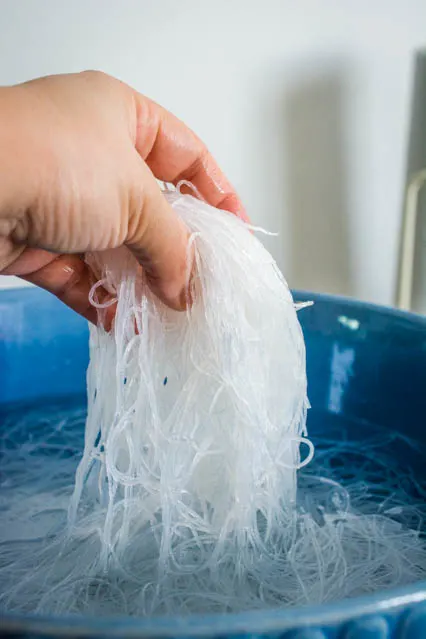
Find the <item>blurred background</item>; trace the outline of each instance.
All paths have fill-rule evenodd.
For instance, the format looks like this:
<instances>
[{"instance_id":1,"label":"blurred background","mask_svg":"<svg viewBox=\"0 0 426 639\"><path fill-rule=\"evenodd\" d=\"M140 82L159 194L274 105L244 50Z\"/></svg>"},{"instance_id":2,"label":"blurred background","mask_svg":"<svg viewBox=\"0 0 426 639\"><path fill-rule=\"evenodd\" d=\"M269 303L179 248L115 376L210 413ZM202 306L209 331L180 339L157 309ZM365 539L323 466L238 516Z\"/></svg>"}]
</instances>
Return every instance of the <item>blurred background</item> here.
<instances>
[{"instance_id":1,"label":"blurred background","mask_svg":"<svg viewBox=\"0 0 426 639\"><path fill-rule=\"evenodd\" d=\"M255 224L279 233L279 238L267 238L267 244L292 287L351 296L379 303L394 304L395 298L404 195L408 175L426 166L426 63L422 48L426 46L426 0L217 0L209 2L202 0L72 0L0 0L0 84L12 84L42 75L98 68L122 79L175 113L202 137L236 186ZM418 233L415 304L426 309L426 260L421 260L421 247L426 244L426 227ZM17 280L2 277L0 286L15 286Z\"/></svg>"}]
</instances>

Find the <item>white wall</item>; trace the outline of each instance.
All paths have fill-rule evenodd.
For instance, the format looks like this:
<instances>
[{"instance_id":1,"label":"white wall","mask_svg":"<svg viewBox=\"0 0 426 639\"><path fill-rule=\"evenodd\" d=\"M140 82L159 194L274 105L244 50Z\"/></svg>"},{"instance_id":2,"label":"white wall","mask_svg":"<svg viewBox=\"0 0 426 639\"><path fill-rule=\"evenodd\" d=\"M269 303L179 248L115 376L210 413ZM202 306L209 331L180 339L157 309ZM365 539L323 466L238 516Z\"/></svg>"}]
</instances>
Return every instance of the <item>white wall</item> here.
<instances>
[{"instance_id":1,"label":"white wall","mask_svg":"<svg viewBox=\"0 0 426 639\"><path fill-rule=\"evenodd\" d=\"M426 44L426 0L175 0L73 0L0 0L0 84L14 83L45 74L99 68L128 82L179 115L204 138L239 190L254 221L280 233L280 239L267 241L292 286L343 293L387 304L393 300L409 123L414 49Z\"/></svg>"}]
</instances>

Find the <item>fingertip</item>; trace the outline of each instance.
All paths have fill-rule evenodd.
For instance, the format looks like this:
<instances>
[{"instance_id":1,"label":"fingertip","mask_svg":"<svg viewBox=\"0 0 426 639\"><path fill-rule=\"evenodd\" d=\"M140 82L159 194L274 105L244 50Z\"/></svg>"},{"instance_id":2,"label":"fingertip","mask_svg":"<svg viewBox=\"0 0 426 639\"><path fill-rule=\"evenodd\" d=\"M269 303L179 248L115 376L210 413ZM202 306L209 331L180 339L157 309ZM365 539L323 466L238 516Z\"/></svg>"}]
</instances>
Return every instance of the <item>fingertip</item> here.
<instances>
[{"instance_id":1,"label":"fingertip","mask_svg":"<svg viewBox=\"0 0 426 639\"><path fill-rule=\"evenodd\" d=\"M188 274L188 246L189 232L182 220L178 217L159 190L153 190L150 197L145 200L144 214L146 223L138 226L143 230L141 234L137 233L126 244L144 270L149 287L158 298L166 305L174 310L181 311L186 309L186 293Z\"/></svg>"},{"instance_id":2,"label":"fingertip","mask_svg":"<svg viewBox=\"0 0 426 639\"><path fill-rule=\"evenodd\" d=\"M156 281L147 277L148 283L151 290L165 305L173 310L181 312L186 310L187 306L187 293L184 283L178 282Z\"/></svg>"},{"instance_id":3,"label":"fingertip","mask_svg":"<svg viewBox=\"0 0 426 639\"><path fill-rule=\"evenodd\" d=\"M249 218L239 198L235 193L231 193L226 195L219 203L216 208L227 211L235 215L239 218L246 223L250 223Z\"/></svg>"}]
</instances>

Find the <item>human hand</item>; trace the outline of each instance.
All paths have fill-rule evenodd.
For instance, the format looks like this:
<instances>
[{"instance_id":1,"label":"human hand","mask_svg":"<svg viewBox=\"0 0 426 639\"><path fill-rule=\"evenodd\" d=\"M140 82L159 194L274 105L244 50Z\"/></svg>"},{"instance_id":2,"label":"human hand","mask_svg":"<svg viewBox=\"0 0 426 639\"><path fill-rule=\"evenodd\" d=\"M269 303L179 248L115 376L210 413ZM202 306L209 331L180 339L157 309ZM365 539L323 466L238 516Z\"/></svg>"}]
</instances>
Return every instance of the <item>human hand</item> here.
<instances>
[{"instance_id":1,"label":"human hand","mask_svg":"<svg viewBox=\"0 0 426 639\"><path fill-rule=\"evenodd\" d=\"M244 216L243 208L233 189L202 142L180 121L161 107L123 83L100 72L45 77L17 86L0 89L0 273L15 275L46 289L91 321L96 322L96 309L89 304L88 295L93 281L82 254L127 245L145 269L152 290L170 307L180 310L185 306L186 249L187 231L166 201L155 179L175 183L183 179L191 181L210 204Z\"/></svg>"}]
</instances>

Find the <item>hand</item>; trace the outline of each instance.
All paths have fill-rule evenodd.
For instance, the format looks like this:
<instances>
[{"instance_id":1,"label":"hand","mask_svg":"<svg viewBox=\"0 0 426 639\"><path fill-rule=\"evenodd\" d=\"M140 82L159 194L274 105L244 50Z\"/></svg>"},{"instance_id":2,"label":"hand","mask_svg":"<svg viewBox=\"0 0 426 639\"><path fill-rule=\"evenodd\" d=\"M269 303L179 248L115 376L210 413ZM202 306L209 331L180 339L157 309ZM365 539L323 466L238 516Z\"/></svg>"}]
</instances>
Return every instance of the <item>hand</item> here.
<instances>
[{"instance_id":1,"label":"hand","mask_svg":"<svg viewBox=\"0 0 426 639\"><path fill-rule=\"evenodd\" d=\"M92 279L82 253L127 245L146 271L151 288L169 306L176 309L184 308L183 288L185 283L187 232L164 198L155 179L176 183L182 179L190 180L210 204L244 216L242 206L233 189L202 142L180 121L161 107L119 81L99 72L46 77L17 86L0 89L0 273L18 276L48 290L89 320L96 322L96 310L89 304L88 297Z\"/></svg>"}]
</instances>

